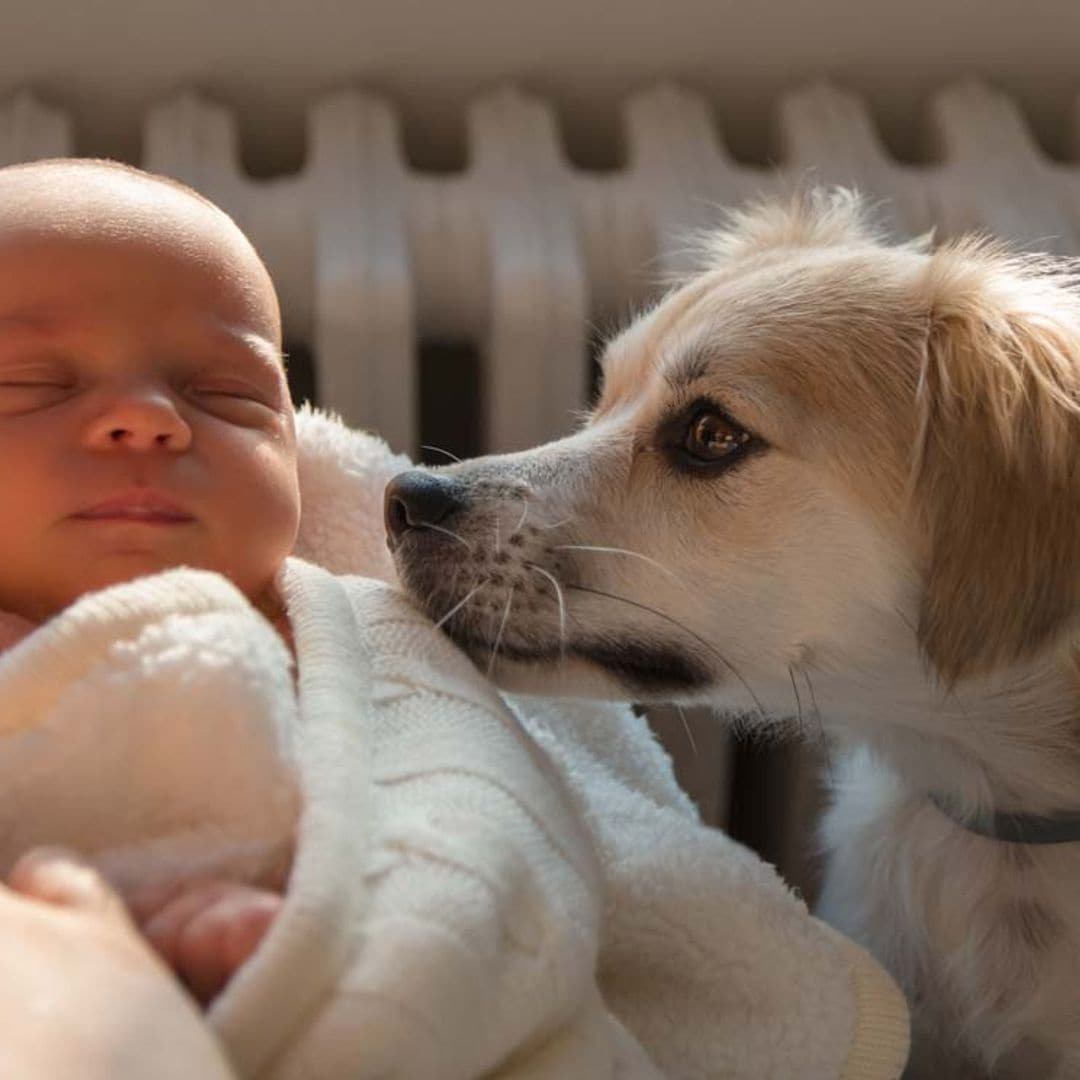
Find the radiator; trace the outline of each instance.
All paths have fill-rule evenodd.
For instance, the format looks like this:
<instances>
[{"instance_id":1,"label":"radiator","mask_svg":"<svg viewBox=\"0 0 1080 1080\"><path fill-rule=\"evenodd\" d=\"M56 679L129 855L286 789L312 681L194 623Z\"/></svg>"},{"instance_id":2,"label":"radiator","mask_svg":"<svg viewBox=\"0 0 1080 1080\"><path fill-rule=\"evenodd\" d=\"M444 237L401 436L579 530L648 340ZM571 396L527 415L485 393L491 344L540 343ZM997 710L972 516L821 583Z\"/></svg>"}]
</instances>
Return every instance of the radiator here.
<instances>
[{"instance_id":1,"label":"radiator","mask_svg":"<svg viewBox=\"0 0 1080 1080\"><path fill-rule=\"evenodd\" d=\"M555 110L541 99L509 89L475 100L467 115L469 164L461 173L433 175L409 170L403 159L398 117L388 101L358 92L341 92L315 101L307 112L307 158L301 172L271 180L250 179L240 169L235 119L228 108L185 93L147 111L142 129L143 166L186 181L228 210L259 247L279 287L288 337L311 347L321 403L337 410L352 424L379 430L395 448L415 453L418 447L419 341L470 342L482 356L483 449L507 451L565 433L588 396L593 327L609 327L650 297L657 281L683 264L688 234L717 220L717 208L812 180L853 185L879 201L884 222L901 234L986 229L1022 245L1069 252L1080 250L1080 167L1055 163L1040 152L1014 100L974 81L940 91L929 103L927 164L899 164L885 152L862 100L829 84L814 84L779 101L779 164L769 169L738 164L724 150L705 99L674 86L659 86L626 100L621 110L624 168L594 173L572 169L561 151ZM65 114L24 93L0 106L0 163L72 153L72 126Z\"/></svg>"},{"instance_id":2,"label":"radiator","mask_svg":"<svg viewBox=\"0 0 1080 1080\"><path fill-rule=\"evenodd\" d=\"M468 166L455 174L426 174L406 167L396 109L382 98L349 91L318 99L307 112L307 159L300 172L271 180L251 179L241 170L236 125L231 109L185 93L149 110L142 125L143 166L184 180L232 213L262 253L279 288L288 340L310 348L320 402L356 425L377 430L396 448L416 455L420 445L420 346L426 342L468 343L480 357L483 430L473 449L504 450L535 444L567 431L588 396L596 327L612 327L655 294L657 282L685 265L688 235L718 220L718 208L813 181L854 185L877 201L883 224L900 235L988 230L1024 247L1080 252L1080 166L1056 163L1041 153L1015 101L975 81L948 87L929 101L927 161L913 166L890 158L861 99L823 82L792 93L777 104L779 155L772 169L737 163L724 149L706 100L674 85L659 86L626 100L621 109L624 167L603 172L575 170L562 153L555 110L544 100L510 89L475 100L467 112ZM817 797L807 750L785 750L781 767L742 757L744 803L735 834L756 846L809 898L815 889L807 828ZM703 713L657 710L651 718L673 755L680 778L712 823L725 824L730 803L731 749L723 728ZM73 125L64 113L24 93L0 105L0 164L73 152ZM1075 110L1074 144L1080 148L1080 110Z\"/></svg>"}]
</instances>

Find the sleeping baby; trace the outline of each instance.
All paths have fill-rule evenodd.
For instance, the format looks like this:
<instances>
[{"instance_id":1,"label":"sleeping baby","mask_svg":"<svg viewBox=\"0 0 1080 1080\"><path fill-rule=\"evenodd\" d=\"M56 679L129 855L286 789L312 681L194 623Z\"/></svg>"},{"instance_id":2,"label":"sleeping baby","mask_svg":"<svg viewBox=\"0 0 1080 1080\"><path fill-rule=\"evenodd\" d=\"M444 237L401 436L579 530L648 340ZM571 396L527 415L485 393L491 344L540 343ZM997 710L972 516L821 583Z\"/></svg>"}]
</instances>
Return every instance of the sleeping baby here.
<instances>
[{"instance_id":1,"label":"sleeping baby","mask_svg":"<svg viewBox=\"0 0 1080 1080\"><path fill-rule=\"evenodd\" d=\"M275 581L295 538L300 511L293 417L280 350L280 319L274 287L256 252L228 217L189 190L111 163L49 162L0 170L0 560L0 646L9 647L85 594L170 567L198 567L222 575L279 633L285 679L290 633ZM214 995L260 939L281 901L274 891L212 880L183 888L159 873L155 888L134 896L148 934L204 1002ZM296 814L296 799L283 768L274 769L262 810L280 833L283 816ZM19 791L8 788L5 809L46 776L31 769L30 748L9 743L9 765L18 760ZM277 838L254 878L280 883L285 845ZM32 709L17 720L10 692L2 724L5 734L33 728ZM49 835L50 815L18 815L37 822L37 840L72 840L71 835ZM86 737L99 742L82 702L79 710ZM179 749L154 735L161 759ZM9 848L18 839L6 821ZM129 730L125 750L134 768ZM144 761L141 783L152 783Z\"/></svg>"}]
</instances>

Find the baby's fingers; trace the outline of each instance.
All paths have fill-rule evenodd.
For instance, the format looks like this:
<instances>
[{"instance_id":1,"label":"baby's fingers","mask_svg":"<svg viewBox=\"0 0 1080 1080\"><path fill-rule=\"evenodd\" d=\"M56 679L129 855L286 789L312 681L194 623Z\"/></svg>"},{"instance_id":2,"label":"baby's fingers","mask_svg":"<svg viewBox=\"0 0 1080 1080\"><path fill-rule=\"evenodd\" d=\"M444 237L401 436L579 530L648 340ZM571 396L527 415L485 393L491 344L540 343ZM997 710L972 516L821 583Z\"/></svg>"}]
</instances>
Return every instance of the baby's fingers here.
<instances>
[{"instance_id":1,"label":"baby's fingers","mask_svg":"<svg viewBox=\"0 0 1080 1080\"><path fill-rule=\"evenodd\" d=\"M235 885L224 881L203 881L174 889L157 904L142 902L134 908L143 935L170 966L176 968L180 961L180 949L185 928L197 918L203 911L218 902Z\"/></svg>"},{"instance_id":2,"label":"baby's fingers","mask_svg":"<svg viewBox=\"0 0 1080 1080\"><path fill-rule=\"evenodd\" d=\"M38 848L25 853L17 862L9 875L8 884L11 889L29 898L54 905L92 913L127 924L130 922L122 902L96 870L68 850L57 848Z\"/></svg>"},{"instance_id":3,"label":"baby's fingers","mask_svg":"<svg viewBox=\"0 0 1080 1080\"><path fill-rule=\"evenodd\" d=\"M235 972L255 951L281 906L282 898L275 894L231 883L212 882L201 885L169 903L146 924L143 931L151 943L174 969L199 1001L205 1005L217 995Z\"/></svg>"}]
</instances>

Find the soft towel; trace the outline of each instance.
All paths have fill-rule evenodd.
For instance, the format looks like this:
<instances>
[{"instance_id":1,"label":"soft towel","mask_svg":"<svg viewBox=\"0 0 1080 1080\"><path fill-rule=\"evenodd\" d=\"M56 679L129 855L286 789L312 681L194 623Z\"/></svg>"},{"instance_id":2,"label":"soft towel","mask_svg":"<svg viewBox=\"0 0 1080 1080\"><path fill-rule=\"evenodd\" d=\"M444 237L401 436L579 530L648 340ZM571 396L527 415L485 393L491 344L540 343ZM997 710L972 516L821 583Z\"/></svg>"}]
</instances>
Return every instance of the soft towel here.
<instances>
[{"instance_id":1,"label":"soft towel","mask_svg":"<svg viewBox=\"0 0 1080 1080\"><path fill-rule=\"evenodd\" d=\"M378 442L316 411L299 417L303 517L296 555L282 572L281 586L297 643L298 688L265 622L229 585L210 575L178 570L88 597L0 659L0 692L51 689L0 730L0 770L7 767L4 741L47 730L58 743L76 710L60 723L57 706L95 693L102 725L124 713L124 745L150 739L158 727L185 724L181 698L199 715L181 771L191 781L201 745L214 783L143 783L131 793L155 809L140 828L138 811L119 813L99 852L105 862L137 874L141 851L148 873L176 872L184 853L203 847L226 872L257 877L296 836L284 908L262 945L214 1004L209 1015L241 1076L312 1080L349 1077L575 1080L669 1078L884 1078L898 1076L907 1051L907 1017L899 992L869 956L813 919L767 865L720 833L701 826L647 725L626 706L519 699L508 706L459 651L396 591L381 526L382 487L406 463ZM84 789L103 801L133 768L118 751L98 759L92 738L82 738L87 765L68 784L59 752L56 776L70 806ZM20 815L73 824L88 841L97 824L63 817L49 801L55 785L42 794L23 785L19 803L0 803L5 824ZM158 712L158 697L130 689L150 655L166 701L169 670L178 680L173 709ZM85 664L64 659L76 638L108 643ZM241 705L214 685L250 682L253 694ZM243 824L257 803L268 815ZM229 732L216 740L214 718Z\"/></svg>"},{"instance_id":2,"label":"soft towel","mask_svg":"<svg viewBox=\"0 0 1080 1080\"><path fill-rule=\"evenodd\" d=\"M0 874L6 874L20 854L35 845L63 843L95 859L113 882L124 890L204 873L257 882L274 877L288 858L300 801L292 761L297 718L288 651L274 630L230 583L213 574L179 570L87 596L0 656Z\"/></svg>"}]
</instances>

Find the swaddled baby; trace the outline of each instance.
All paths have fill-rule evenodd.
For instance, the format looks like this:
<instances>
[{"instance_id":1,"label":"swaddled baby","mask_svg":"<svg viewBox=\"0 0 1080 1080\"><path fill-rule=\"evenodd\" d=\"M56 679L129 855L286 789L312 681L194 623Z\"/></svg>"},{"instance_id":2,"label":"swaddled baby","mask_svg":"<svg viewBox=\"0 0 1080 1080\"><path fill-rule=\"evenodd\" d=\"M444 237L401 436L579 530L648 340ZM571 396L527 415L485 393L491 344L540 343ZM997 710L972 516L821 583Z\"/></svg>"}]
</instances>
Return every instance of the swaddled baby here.
<instances>
[{"instance_id":1,"label":"swaddled baby","mask_svg":"<svg viewBox=\"0 0 1080 1080\"><path fill-rule=\"evenodd\" d=\"M77 678L102 678L96 700L106 703L110 666L124 665L125 634L133 640L165 612L119 608L106 613L70 607L87 594L178 566L213 571L233 584L197 575L189 591L192 609L175 615L209 626L203 660L226 655L230 644L258 648L289 688L290 628L274 581L295 540L300 511L293 414L282 361L280 313L270 276L248 240L225 214L188 188L111 162L55 161L0 169L0 607L0 647L11 650L0 666L31 695L19 706L10 694L0 709L0 729L23 777L18 792L10 786L1 824L11 845L19 842L19 824L37 820L32 795L44 790L56 804L69 782L44 766L66 737L59 729L30 736L51 680L39 678L42 653ZM277 911L288 852L271 840L297 808L286 765L285 720L266 727L240 720L217 731L219 755L232 762L254 752L247 778L217 779L239 793L252 782L247 809L264 811L265 835L241 861L255 886L214 878L214 865L204 866L198 880L185 876L179 847L172 852L173 870L140 884L137 859L113 868L147 934L203 1001L210 999L255 947ZM122 775L104 776L121 802L131 785L161 777L198 742L190 724L185 745L170 741L163 702L150 695L139 726L132 715L116 716L118 754L133 766ZM96 730L89 715L85 706L69 709L89 746L99 749L107 717ZM212 682L192 680L171 706L195 714L212 702L184 699ZM102 803L74 785L69 792L93 823ZM183 662L165 634L158 650L162 664ZM72 618L89 627L87 645L68 632ZM76 836L39 834L25 840L72 843ZM230 711L222 698L214 722ZM253 646L263 629L273 640Z\"/></svg>"}]
</instances>

